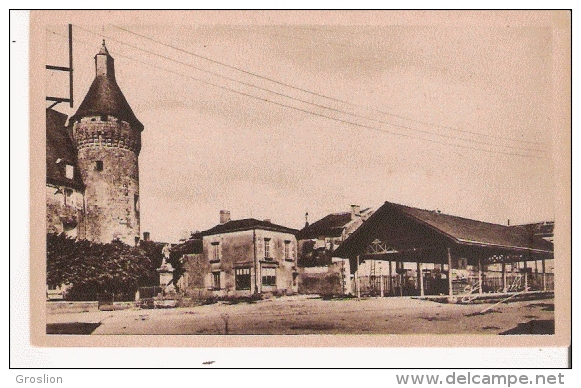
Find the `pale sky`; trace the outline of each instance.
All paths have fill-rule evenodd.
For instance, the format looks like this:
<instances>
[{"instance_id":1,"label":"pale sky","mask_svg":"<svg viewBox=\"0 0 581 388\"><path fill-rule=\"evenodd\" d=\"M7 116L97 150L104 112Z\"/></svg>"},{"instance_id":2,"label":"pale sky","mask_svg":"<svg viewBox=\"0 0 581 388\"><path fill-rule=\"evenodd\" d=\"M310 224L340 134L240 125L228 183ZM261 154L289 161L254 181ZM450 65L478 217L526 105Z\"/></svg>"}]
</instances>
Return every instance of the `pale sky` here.
<instances>
[{"instance_id":1,"label":"pale sky","mask_svg":"<svg viewBox=\"0 0 581 388\"><path fill-rule=\"evenodd\" d=\"M107 24L74 26L75 108L59 105L57 109L71 115L83 99L94 76L94 58L104 37L115 62L117 81L138 119L144 124L140 165L141 231L150 231L154 240L176 242L185 231L204 230L218 223L220 209L230 210L233 219L252 217L300 229L307 210L311 223L332 212L349 211L351 203L376 208L388 201L490 222L513 224L555 219L552 151L552 32L549 27L497 25L491 27L414 25L356 26L305 24L293 25L176 24L171 26L132 24L130 20L115 25L187 51L280 82L275 83L142 38ZM67 65L66 24L47 28L47 56L50 64ZM263 99L361 125L357 126L299 111L208 85L187 77L193 77ZM49 74L47 89L53 94L67 93L66 77ZM198 70L202 69L330 109L291 99ZM136 46L193 66L187 66L138 50ZM317 96L281 84L291 85L332 99ZM125 57L167 69L151 67Z\"/></svg>"}]
</instances>

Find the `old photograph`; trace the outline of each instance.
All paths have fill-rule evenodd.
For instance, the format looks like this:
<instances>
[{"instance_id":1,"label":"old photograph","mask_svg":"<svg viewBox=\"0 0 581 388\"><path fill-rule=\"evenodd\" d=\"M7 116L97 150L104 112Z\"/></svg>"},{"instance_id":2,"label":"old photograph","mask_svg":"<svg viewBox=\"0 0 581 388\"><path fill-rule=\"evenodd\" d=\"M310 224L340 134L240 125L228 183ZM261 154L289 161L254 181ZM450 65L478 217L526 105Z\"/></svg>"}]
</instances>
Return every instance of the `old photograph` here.
<instances>
[{"instance_id":1,"label":"old photograph","mask_svg":"<svg viewBox=\"0 0 581 388\"><path fill-rule=\"evenodd\" d=\"M173 20L175 13L151 12L92 12L38 11L30 27L43 54L33 68L40 74L36 105L46 105L30 137L37 140L37 206L33 228L38 229L37 290L45 338L56 340L79 336L109 338L180 335L190 338L258 335L288 338L319 335L348 335L355 345L359 336L431 336L433 342L453 346L450 335L470 335L480 341L498 338L547 341L570 330L570 248L569 187L570 133L568 117L570 13L557 11L355 12L191 12Z\"/></svg>"}]
</instances>

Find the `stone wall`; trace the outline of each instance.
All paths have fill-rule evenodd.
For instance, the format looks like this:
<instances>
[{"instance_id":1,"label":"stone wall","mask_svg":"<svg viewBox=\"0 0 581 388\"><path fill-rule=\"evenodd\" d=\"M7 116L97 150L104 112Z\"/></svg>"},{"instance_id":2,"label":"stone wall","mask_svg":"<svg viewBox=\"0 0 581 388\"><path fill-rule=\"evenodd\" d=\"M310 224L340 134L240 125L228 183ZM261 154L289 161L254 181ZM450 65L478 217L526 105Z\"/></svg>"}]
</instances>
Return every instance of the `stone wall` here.
<instances>
[{"instance_id":1,"label":"stone wall","mask_svg":"<svg viewBox=\"0 0 581 388\"><path fill-rule=\"evenodd\" d=\"M320 267L311 267L299 268L298 279L298 293L303 294L316 294L324 296L339 295L349 294L353 292L350 278L349 265L348 260L338 259L334 259L331 265Z\"/></svg>"},{"instance_id":2,"label":"stone wall","mask_svg":"<svg viewBox=\"0 0 581 388\"><path fill-rule=\"evenodd\" d=\"M85 239L84 226L83 193L74 189L61 186L46 185L46 227L47 233L54 233L58 234L65 233L68 237Z\"/></svg>"},{"instance_id":3,"label":"stone wall","mask_svg":"<svg viewBox=\"0 0 581 388\"><path fill-rule=\"evenodd\" d=\"M107 117L94 116L84 118L74 124L73 135L78 151L78 166L85 186L86 238L90 240L105 243L117 239L134 246L140 235L138 155L141 147L140 132L131 128L128 123L119 121L111 116Z\"/></svg>"}]
</instances>

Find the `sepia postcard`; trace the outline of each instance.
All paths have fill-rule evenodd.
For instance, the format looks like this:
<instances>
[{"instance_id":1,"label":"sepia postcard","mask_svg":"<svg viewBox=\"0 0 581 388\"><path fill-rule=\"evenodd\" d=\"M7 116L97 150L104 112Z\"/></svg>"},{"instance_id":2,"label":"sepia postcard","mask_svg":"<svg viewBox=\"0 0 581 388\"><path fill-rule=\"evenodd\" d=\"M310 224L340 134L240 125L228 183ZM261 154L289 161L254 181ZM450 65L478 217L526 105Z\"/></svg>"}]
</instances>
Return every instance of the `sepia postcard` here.
<instances>
[{"instance_id":1,"label":"sepia postcard","mask_svg":"<svg viewBox=\"0 0 581 388\"><path fill-rule=\"evenodd\" d=\"M32 11L30 20L31 274L31 343L43 347L536 347L568 347L571 336L571 15L568 11Z\"/></svg>"}]
</instances>

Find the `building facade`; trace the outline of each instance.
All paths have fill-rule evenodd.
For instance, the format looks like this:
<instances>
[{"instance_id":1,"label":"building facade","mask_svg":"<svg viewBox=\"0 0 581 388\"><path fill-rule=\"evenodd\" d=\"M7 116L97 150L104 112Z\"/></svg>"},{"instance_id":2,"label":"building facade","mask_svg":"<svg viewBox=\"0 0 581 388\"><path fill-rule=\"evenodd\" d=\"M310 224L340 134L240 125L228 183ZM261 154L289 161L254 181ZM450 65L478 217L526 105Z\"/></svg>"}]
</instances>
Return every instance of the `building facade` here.
<instances>
[{"instance_id":1,"label":"building facade","mask_svg":"<svg viewBox=\"0 0 581 388\"><path fill-rule=\"evenodd\" d=\"M95 78L87 94L76 112L69 120L69 125L65 127L66 115L47 108L47 233L65 233L73 237L104 243L119 240L130 245L138 244L140 235L139 180L138 158L141 148L141 133L144 127L135 116L117 83L115 76L114 61L104 43L95 58Z\"/></svg>"},{"instance_id":2,"label":"building facade","mask_svg":"<svg viewBox=\"0 0 581 388\"><path fill-rule=\"evenodd\" d=\"M363 222L373 214L373 210L369 208L361 210L359 205L351 205L351 212L332 213L326 216L312 224L306 223L305 227L298 232L297 236L299 252L299 266L314 266L328 264L331 262L332 252L340 246L355 230L361 226Z\"/></svg>"},{"instance_id":3,"label":"building facade","mask_svg":"<svg viewBox=\"0 0 581 388\"><path fill-rule=\"evenodd\" d=\"M203 257L206 265L205 270L205 288L211 291L214 295L221 296L231 295L240 296L266 293L281 294L291 294L297 292L296 270L297 250L296 236L297 230L278 225L266 220L247 219L231 220L229 211L220 211L220 224L206 231L199 233L202 237Z\"/></svg>"}]
</instances>

